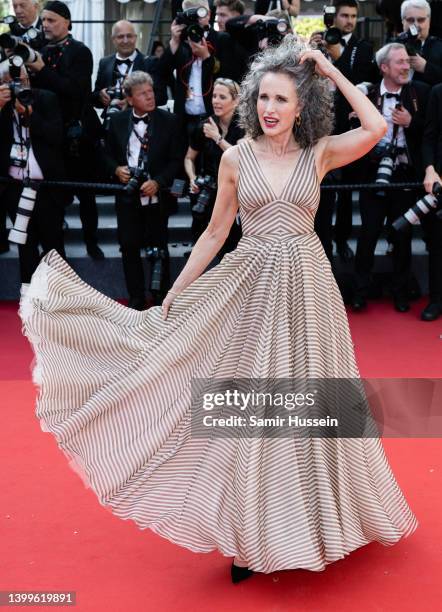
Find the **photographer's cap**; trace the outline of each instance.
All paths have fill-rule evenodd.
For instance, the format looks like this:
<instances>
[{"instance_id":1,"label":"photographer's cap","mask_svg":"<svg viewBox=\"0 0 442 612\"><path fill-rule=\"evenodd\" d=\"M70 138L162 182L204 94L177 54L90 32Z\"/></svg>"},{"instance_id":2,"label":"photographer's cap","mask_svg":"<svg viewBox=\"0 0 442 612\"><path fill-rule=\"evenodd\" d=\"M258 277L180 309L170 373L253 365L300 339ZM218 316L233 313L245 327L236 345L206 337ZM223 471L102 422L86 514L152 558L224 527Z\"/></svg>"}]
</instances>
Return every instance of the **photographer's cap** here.
<instances>
[{"instance_id":1,"label":"photographer's cap","mask_svg":"<svg viewBox=\"0 0 442 612\"><path fill-rule=\"evenodd\" d=\"M59 0L50 0L44 5L42 10L45 10L53 12L61 16L69 21L69 30L73 29L72 28L71 18L71 14L69 9L67 5L63 2Z\"/></svg>"}]
</instances>

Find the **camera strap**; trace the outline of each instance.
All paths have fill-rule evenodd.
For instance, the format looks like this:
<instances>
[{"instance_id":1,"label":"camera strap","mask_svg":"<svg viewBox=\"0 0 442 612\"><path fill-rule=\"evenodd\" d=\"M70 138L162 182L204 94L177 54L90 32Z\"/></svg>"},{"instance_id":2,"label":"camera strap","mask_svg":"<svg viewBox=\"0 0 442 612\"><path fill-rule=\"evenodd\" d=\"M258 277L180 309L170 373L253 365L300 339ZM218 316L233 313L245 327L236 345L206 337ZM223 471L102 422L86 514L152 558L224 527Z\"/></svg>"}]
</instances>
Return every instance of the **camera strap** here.
<instances>
[{"instance_id":1,"label":"camera strap","mask_svg":"<svg viewBox=\"0 0 442 612\"><path fill-rule=\"evenodd\" d=\"M14 136L10 157L11 165L27 169L27 177L29 180L29 156L31 145L29 129L30 128L23 125L20 115L14 110L12 114L13 124L16 128L16 132L18 136L19 142L16 142ZM23 129L27 129L28 131L26 139L23 135Z\"/></svg>"}]
</instances>

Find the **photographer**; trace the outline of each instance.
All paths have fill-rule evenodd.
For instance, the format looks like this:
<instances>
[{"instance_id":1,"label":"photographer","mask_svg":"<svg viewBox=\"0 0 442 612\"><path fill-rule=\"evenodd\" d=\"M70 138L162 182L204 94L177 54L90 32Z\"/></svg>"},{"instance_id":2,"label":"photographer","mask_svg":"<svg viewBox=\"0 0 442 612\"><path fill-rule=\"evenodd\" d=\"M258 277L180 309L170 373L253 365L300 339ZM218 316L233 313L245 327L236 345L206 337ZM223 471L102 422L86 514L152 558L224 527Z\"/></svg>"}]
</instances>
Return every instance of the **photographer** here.
<instances>
[{"instance_id":1,"label":"photographer","mask_svg":"<svg viewBox=\"0 0 442 612\"><path fill-rule=\"evenodd\" d=\"M44 254L55 248L64 258L63 229L64 199L54 188L42 187L35 192L28 190L32 199L31 205L21 199L25 196L23 180L28 179L39 181L43 179L58 180L65 178L61 152L63 135L62 128L62 117L56 96L52 93L44 90L30 89L27 74L22 67L21 78L13 80L7 75L2 78L9 82L0 86L0 132L2 136L0 143L0 176L10 176L13 182L1 187L2 215L7 212L13 223L20 217L18 245L21 283L28 283L40 260L39 244Z\"/></svg>"},{"instance_id":2,"label":"photographer","mask_svg":"<svg viewBox=\"0 0 442 612\"><path fill-rule=\"evenodd\" d=\"M124 81L124 92L131 108L111 116L105 144L104 161L108 174L117 178L122 184L126 185L127 191L116 195L116 206L118 234L126 283L129 295L129 307L140 310L145 309L145 287L144 274L140 250L146 243L146 233L150 234L150 242L167 255L167 208L164 204L161 191L170 187L181 165L184 154L184 144L180 138L176 115L156 108L152 78L145 72L135 71ZM167 288L163 286L161 291L166 292Z\"/></svg>"},{"instance_id":3,"label":"photographer","mask_svg":"<svg viewBox=\"0 0 442 612\"><path fill-rule=\"evenodd\" d=\"M404 32L408 39L404 43L410 56L410 64L414 72L413 77L413 81L422 81L431 85L442 82L442 39L429 35L431 19L431 10L430 6L426 0L407 0L401 4L401 16ZM411 28L416 28L417 31L413 36ZM403 41L403 33L399 38Z\"/></svg>"},{"instance_id":4,"label":"photographer","mask_svg":"<svg viewBox=\"0 0 442 612\"><path fill-rule=\"evenodd\" d=\"M31 72L31 80L34 86L50 90L57 95L63 116L65 141L64 146L64 154L69 180L76 181L96 180L96 154L101 133L101 124L90 102L93 60L91 51L82 43L74 39L70 33L71 25L71 16L67 5L58 0L46 2L42 12L43 29L48 42L35 62L28 63L28 67ZM97 242L98 215L94 192L79 190L77 195L80 202L80 215L87 252L93 259L103 259L104 255Z\"/></svg>"},{"instance_id":5,"label":"photographer","mask_svg":"<svg viewBox=\"0 0 442 612\"><path fill-rule=\"evenodd\" d=\"M178 116L188 137L201 121L209 116L212 112L211 99L214 80L219 77L225 77L235 79L243 69L234 53L230 38L227 34L215 31L210 25L210 12L207 0L183 0L183 13L178 13L171 26L171 40L160 61L164 70L171 72L176 69L176 82L174 111Z\"/></svg>"},{"instance_id":6,"label":"photographer","mask_svg":"<svg viewBox=\"0 0 442 612\"><path fill-rule=\"evenodd\" d=\"M354 33L358 15L358 3L354 0L335 0L333 7L325 7L331 11L323 16L327 30L323 32L316 32L311 36L310 43L314 43L327 52L335 65L353 84L378 79L374 77L376 70L373 60L373 47L369 42L357 38ZM337 253L344 262L350 262L355 255L348 244L352 229L352 215L353 211L351 191L340 191L336 192L328 190L321 193L321 198L315 226L329 258L332 259L332 219L335 200L337 201L336 213L335 236ZM336 89L334 102L335 108L335 121L334 134L342 134L350 129L349 115L351 108L344 96ZM358 183L360 178L360 160L344 167L339 171L335 171L325 178L325 182Z\"/></svg>"},{"instance_id":7,"label":"photographer","mask_svg":"<svg viewBox=\"0 0 442 612\"><path fill-rule=\"evenodd\" d=\"M255 14L264 15L269 13L269 11L276 10L281 10L286 11L289 16L293 17L297 17L300 11L300 7L301 3L300 0L256 0L254 10Z\"/></svg>"},{"instance_id":8,"label":"photographer","mask_svg":"<svg viewBox=\"0 0 442 612\"><path fill-rule=\"evenodd\" d=\"M248 65L255 54L271 45L277 45L281 42L285 35L292 32L291 21L286 11L275 9L265 14L244 15L230 19L225 23L226 31L246 55L246 65Z\"/></svg>"},{"instance_id":9,"label":"photographer","mask_svg":"<svg viewBox=\"0 0 442 612\"><path fill-rule=\"evenodd\" d=\"M427 193L432 193L433 183L442 183L441 175L442 171L442 83L432 89L428 104L426 122L422 146L423 164L425 171L424 185ZM426 236L426 240L429 254L429 302L422 312L420 317L425 321L434 321L442 314L442 218L432 210L421 218L421 224Z\"/></svg>"},{"instance_id":10,"label":"photographer","mask_svg":"<svg viewBox=\"0 0 442 612\"><path fill-rule=\"evenodd\" d=\"M110 114L126 107L123 91L123 80L134 71L141 70L149 72L149 67L154 67L155 59L149 60L136 48L137 35L133 24L126 20L122 20L115 23L112 28L112 42L116 52L100 60L94 90L92 94L93 105L97 108L103 108L102 118L106 121ZM165 83L155 79L156 75L151 75L154 80L154 88L157 105L164 105L167 101L167 93Z\"/></svg>"},{"instance_id":11,"label":"photographer","mask_svg":"<svg viewBox=\"0 0 442 612\"><path fill-rule=\"evenodd\" d=\"M374 88L369 97L384 117L388 126L387 134L369 153L364 159L366 170L364 182L406 182L419 180L422 176L421 151L422 137L429 86L421 82L409 83L410 61L405 46L398 43L390 43L379 50L376 54L376 61L383 77L381 83ZM356 289L351 306L356 312L365 308L370 282L370 277L374 261L375 248L387 215L394 219L400 216L415 203L416 195L413 190L382 190L380 185L380 191L362 190L360 194L360 209L362 225L358 240L355 261ZM398 312L405 312L409 310L408 298L411 263L411 227L405 231L394 233L392 291L395 308Z\"/></svg>"},{"instance_id":12,"label":"photographer","mask_svg":"<svg viewBox=\"0 0 442 612\"><path fill-rule=\"evenodd\" d=\"M230 19L244 14L245 6L242 0L215 0L216 12L216 21L220 32L225 32L226 30L225 23Z\"/></svg>"},{"instance_id":13,"label":"photographer","mask_svg":"<svg viewBox=\"0 0 442 612\"><path fill-rule=\"evenodd\" d=\"M219 79L215 80L212 99L214 114L210 117L195 131L190 140L190 144L184 162L185 169L190 182L191 193L198 197L191 197L192 209L192 240L194 245L207 226L212 213L217 191L216 185L220 161L223 151L238 143L244 135L243 129L238 126L237 117L235 113L239 98L240 89L237 83L229 79ZM236 247L241 235L237 218L225 243L218 253L219 258ZM199 180L196 175L195 164L198 157L200 162Z\"/></svg>"},{"instance_id":14,"label":"photographer","mask_svg":"<svg viewBox=\"0 0 442 612\"><path fill-rule=\"evenodd\" d=\"M12 0L12 8L17 20L17 28L11 28L11 33L18 35L27 32L31 27L41 30L42 24L39 14L39 0Z\"/></svg>"}]
</instances>

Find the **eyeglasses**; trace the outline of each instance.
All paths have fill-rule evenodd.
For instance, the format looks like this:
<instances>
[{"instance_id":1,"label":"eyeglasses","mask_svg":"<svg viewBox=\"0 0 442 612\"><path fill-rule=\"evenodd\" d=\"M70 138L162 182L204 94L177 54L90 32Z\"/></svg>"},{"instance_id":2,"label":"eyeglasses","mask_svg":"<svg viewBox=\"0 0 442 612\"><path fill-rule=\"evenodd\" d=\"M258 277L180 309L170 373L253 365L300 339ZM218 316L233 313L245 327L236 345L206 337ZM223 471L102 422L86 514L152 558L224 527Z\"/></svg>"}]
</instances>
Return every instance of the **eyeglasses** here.
<instances>
[{"instance_id":1,"label":"eyeglasses","mask_svg":"<svg viewBox=\"0 0 442 612\"><path fill-rule=\"evenodd\" d=\"M414 17L410 17L403 19L410 25L415 23L422 24L428 19L428 16L424 16L426 17L420 17L416 18Z\"/></svg>"}]
</instances>

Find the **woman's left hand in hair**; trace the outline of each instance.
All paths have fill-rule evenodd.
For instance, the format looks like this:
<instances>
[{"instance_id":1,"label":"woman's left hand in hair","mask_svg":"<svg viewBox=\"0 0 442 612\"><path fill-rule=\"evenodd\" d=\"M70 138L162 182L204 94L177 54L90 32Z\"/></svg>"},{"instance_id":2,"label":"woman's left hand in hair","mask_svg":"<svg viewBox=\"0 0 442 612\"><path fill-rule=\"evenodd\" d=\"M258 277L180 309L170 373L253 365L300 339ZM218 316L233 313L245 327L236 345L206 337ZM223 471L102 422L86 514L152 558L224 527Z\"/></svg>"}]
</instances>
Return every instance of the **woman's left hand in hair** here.
<instances>
[{"instance_id":1,"label":"woman's left hand in hair","mask_svg":"<svg viewBox=\"0 0 442 612\"><path fill-rule=\"evenodd\" d=\"M302 53L300 59L300 64L303 64L305 61L310 60L315 62L315 69L318 74L325 77L332 78L332 75L337 72L336 68L325 56L321 51L317 50L307 50Z\"/></svg>"},{"instance_id":2,"label":"woman's left hand in hair","mask_svg":"<svg viewBox=\"0 0 442 612\"><path fill-rule=\"evenodd\" d=\"M203 129L205 137L211 139L215 141L220 135L220 133L218 127L214 121L212 117L210 117L203 125Z\"/></svg>"}]
</instances>

